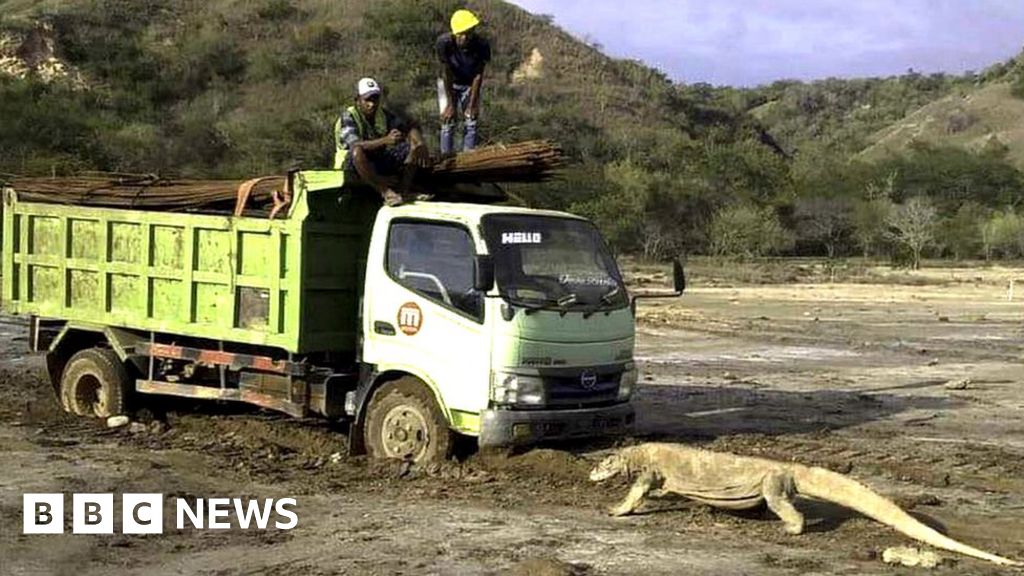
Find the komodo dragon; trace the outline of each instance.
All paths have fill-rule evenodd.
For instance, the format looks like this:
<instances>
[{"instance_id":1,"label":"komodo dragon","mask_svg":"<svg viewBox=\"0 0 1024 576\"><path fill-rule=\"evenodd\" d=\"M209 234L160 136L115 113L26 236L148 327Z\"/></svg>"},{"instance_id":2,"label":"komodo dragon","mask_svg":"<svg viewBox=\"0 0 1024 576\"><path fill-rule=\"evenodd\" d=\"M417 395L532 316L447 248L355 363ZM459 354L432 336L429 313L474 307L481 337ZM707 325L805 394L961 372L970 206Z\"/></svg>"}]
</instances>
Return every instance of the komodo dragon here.
<instances>
[{"instance_id":1,"label":"komodo dragon","mask_svg":"<svg viewBox=\"0 0 1024 576\"><path fill-rule=\"evenodd\" d=\"M853 509L910 537L935 547L990 561L1001 565L1024 566L1024 562L1019 562L980 550L958 542L921 523L893 503L861 483L826 469L725 453L717 453L677 444L648 443L623 449L605 459L590 472L590 480L600 482L621 473L637 478L626 498L609 512L615 516L627 515L635 511L647 495L658 496L674 493L714 507L737 510L756 507L763 503L785 522L785 531L791 534L801 534L804 528L804 517L792 504L793 498L798 494L827 501Z\"/></svg>"}]
</instances>

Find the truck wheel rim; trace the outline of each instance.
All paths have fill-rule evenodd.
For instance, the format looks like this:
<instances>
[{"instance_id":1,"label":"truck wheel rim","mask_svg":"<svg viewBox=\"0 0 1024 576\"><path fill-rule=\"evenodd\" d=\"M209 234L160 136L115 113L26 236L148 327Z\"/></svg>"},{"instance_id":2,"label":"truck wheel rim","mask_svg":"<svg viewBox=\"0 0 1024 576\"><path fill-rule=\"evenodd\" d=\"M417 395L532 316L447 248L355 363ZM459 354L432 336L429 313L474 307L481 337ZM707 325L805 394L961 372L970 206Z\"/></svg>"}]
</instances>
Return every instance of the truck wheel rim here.
<instances>
[{"instance_id":1,"label":"truck wheel rim","mask_svg":"<svg viewBox=\"0 0 1024 576\"><path fill-rule=\"evenodd\" d=\"M99 378L91 374L87 374L82 376L76 388L76 400L84 409L99 416L105 409L104 395L101 392L103 386Z\"/></svg>"},{"instance_id":2,"label":"truck wheel rim","mask_svg":"<svg viewBox=\"0 0 1024 576\"><path fill-rule=\"evenodd\" d=\"M424 416L419 411L406 406L398 406L388 411L383 420L382 433L382 443L386 457L393 458L404 458L411 457L414 461L421 457L429 442L429 426Z\"/></svg>"}]
</instances>

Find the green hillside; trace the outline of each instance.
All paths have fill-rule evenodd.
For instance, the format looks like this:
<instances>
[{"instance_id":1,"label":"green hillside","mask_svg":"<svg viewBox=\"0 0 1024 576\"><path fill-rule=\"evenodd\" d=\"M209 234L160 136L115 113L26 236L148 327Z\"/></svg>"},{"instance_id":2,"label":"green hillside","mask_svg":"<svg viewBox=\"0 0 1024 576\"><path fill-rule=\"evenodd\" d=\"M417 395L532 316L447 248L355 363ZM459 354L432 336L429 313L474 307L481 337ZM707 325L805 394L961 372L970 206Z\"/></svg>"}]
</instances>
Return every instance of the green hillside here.
<instances>
[{"instance_id":1,"label":"green hillside","mask_svg":"<svg viewBox=\"0 0 1024 576\"><path fill-rule=\"evenodd\" d=\"M884 78L830 79L811 82L780 81L743 92L749 113L771 131L778 142L787 149L811 154L844 155L862 160L877 161L905 153L914 145L955 148L973 152L1005 146L1008 158L1018 167L1024 167L1024 142L1021 138L1024 101L1024 55L1015 58L992 66L980 73L971 72L958 76L939 73L926 75L910 71L903 75Z\"/></svg>"},{"instance_id":2,"label":"green hillside","mask_svg":"<svg viewBox=\"0 0 1024 576\"><path fill-rule=\"evenodd\" d=\"M796 237L795 250L834 253L886 254L898 258L923 252L960 257L1024 256L1024 219L1019 214L1024 196L1024 54L1003 63L997 63L980 73L922 75L912 71L895 77L804 82L782 81L740 92L747 109L795 159L790 166L795 199L779 212L791 209L790 222ZM911 249L908 235L916 235L922 245Z\"/></svg>"},{"instance_id":3,"label":"green hillside","mask_svg":"<svg viewBox=\"0 0 1024 576\"><path fill-rule=\"evenodd\" d=\"M434 38L445 29L448 15L461 4L453 1L248 1L86 0L67 2L0 1L0 28L20 33L22 42L43 24L49 25L57 56L80 73L86 88L73 92L65 85L6 87L5 98L57 100L71 104L67 110L46 110L48 115L66 126L56 146L32 135L30 127L21 135L24 149L31 152L20 167L9 165L11 138L5 138L7 168L50 170L64 153L91 167L163 173L241 175L277 170L295 163L327 163L331 125L339 109L349 103L356 79L370 74L385 83L391 103L421 120L428 131L436 130ZM677 143L683 121L672 84L660 73L638 64L610 59L539 18L502 2L484 0L468 3L484 17L495 46L495 58L487 81L486 136L495 141L543 136L567 139L572 152L582 158L608 159L643 142L662 139ZM513 75L536 48L544 60L535 77L513 80Z\"/></svg>"},{"instance_id":4,"label":"green hillside","mask_svg":"<svg viewBox=\"0 0 1024 576\"><path fill-rule=\"evenodd\" d=\"M351 101L356 80L369 74L384 83L388 104L419 120L432 143L438 131L433 45L453 10L464 5L481 15L495 52L485 83L482 137L485 144L551 137L561 143L572 160L562 179L540 185L510 185L511 195L530 205L574 210L594 218L617 250L663 259L680 253L841 255L860 253L899 257L907 249L893 232L893 215L918 196L931 205L935 233L925 252L963 256L1024 253L1024 219L1013 220L1024 196L1021 144L1019 95L1024 92L1024 69L1017 59L973 76L907 74L891 78L776 83L752 89L674 84L661 72L634 61L614 59L536 15L499 0L205 0L0 0L0 173L60 174L92 170L192 177L245 177L328 165L332 154L332 126L340 110ZM981 230L998 219L1002 236Z\"/></svg>"},{"instance_id":5,"label":"green hillside","mask_svg":"<svg viewBox=\"0 0 1024 576\"><path fill-rule=\"evenodd\" d=\"M926 76L914 72L905 75L885 78L845 79L829 79L811 82L779 81L766 86L752 89L748 94L750 101L750 113L770 128L783 145L793 150L823 150L836 153L849 153L858 151L869 145L872 134L900 120L917 109L958 89L973 85L973 78L938 74Z\"/></svg>"},{"instance_id":6,"label":"green hillside","mask_svg":"<svg viewBox=\"0 0 1024 576\"><path fill-rule=\"evenodd\" d=\"M1007 158L1017 167L1024 169L1024 100L1011 94L1011 85L1007 82L1000 82L961 93L946 96L924 106L873 135L872 142L859 156L867 160L877 160L901 153L915 145L952 146L976 152L1005 149Z\"/></svg>"},{"instance_id":7,"label":"green hillside","mask_svg":"<svg viewBox=\"0 0 1024 576\"><path fill-rule=\"evenodd\" d=\"M5 125L0 134L0 171L49 174L83 170L156 173L165 175L243 177L299 166L326 166L332 154L331 127L340 109L351 101L355 80L369 74L384 82L390 104L419 119L432 140L438 129L433 44L459 2L451 0L347 0L253 1L87 0L36 2L6 0L0 4L0 113ZM495 54L485 85L483 138L486 143L550 137L561 142L574 162L563 180L541 186L518 187L513 192L530 204L583 210L611 228L612 242L621 250L640 250L645 226L669 238L657 252L705 246L707 221L722 204L749 197L768 202L789 188L786 164L742 113L735 112L714 93L677 87L660 72L634 61L612 59L541 18L499 0L476 0L465 3L482 17ZM625 210L630 224L615 223Z\"/></svg>"}]
</instances>

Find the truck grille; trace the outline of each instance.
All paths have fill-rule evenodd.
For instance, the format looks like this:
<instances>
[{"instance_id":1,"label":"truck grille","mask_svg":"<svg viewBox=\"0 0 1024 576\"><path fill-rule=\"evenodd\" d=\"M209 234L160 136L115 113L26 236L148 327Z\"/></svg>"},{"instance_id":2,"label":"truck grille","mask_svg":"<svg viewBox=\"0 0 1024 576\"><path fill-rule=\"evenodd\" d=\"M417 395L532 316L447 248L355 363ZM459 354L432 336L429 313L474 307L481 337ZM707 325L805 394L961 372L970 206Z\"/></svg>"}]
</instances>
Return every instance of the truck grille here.
<instances>
[{"instance_id":1,"label":"truck grille","mask_svg":"<svg viewBox=\"0 0 1024 576\"><path fill-rule=\"evenodd\" d=\"M548 405L561 407L574 406L579 407L610 403L617 400L621 372L592 373L588 376L593 377L592 384L588 382L584 385L584 373L581 371L574 375L542 375Z\"/></svg>"}]
</instances>

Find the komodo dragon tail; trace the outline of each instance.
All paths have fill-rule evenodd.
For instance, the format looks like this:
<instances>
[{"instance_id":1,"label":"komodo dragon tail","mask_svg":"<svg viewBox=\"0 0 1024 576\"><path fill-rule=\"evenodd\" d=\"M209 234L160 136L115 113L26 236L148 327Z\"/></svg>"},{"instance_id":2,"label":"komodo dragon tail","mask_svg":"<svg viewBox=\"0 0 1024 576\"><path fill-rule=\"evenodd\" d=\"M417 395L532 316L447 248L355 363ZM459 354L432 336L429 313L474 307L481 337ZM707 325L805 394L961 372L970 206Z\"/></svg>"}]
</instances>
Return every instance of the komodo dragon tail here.
<instances>
[{"instance_id":1,"label":"komodo dragon tail","mask_svg":"<svg viewBox=\"0 0 1024 576\"><path fill-rule=\"evenodd\" d=\"M838 504L853 509L870 518L891 527L909 537L934 547L1009 566L1024 566L1024 562L1016 561L977 549L952 539L927 526L908 514L893 502L880 495L868 487L843 475L822 468L794 465L793 478L797 493Z\"/></svg>"}]
</instances>

